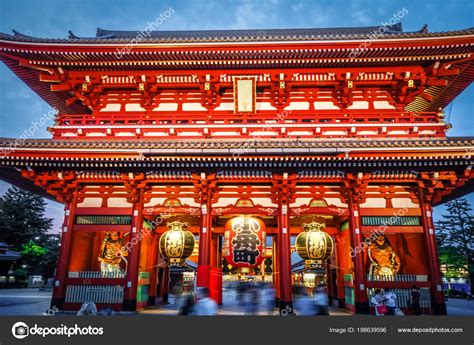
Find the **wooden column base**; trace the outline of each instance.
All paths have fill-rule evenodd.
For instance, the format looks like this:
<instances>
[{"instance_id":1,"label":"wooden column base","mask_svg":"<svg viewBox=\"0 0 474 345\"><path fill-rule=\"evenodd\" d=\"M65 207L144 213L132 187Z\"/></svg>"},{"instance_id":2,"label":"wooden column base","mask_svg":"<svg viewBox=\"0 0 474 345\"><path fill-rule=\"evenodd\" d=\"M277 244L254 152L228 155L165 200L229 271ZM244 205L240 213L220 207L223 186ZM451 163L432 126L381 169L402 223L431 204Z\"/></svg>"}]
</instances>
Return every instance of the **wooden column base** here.
<instances>
[{"instance_id":1,"label":"wooden column base","mask_svg":"<svg viewBox=\"0 0 474 345\"><path fill-rule=\"evenodd\" d=\"M123 305L122 310L125 311L136 311L137 309L137 300L135 299L126 299L123 301Z\"/></svg>"},{"instance_id":2,"label":"wooden column base","mask_svg":"<svg viewBox=\"0 0 474 345\"><path fill-rule=\"evenodd\" d=\"M65 300L64 298L54 298L54 296L51 300L50 308L54 310L54 308L56 308L60 310L63 309L64 304Z\"/></svg>"},{"instance_id":3,"label":"wooden column base","mask_svg":"<svg viewBox=\"0 0 474 345\"><path fill-rule=\"evenodd\" d=\"M162 304L164 305L169 304L169 296L168 292L164 292L162 295L161 305Z\"/></svg>"},{"instance_id":4,"label":"wooden column base","mask_svg":"<svg viewBox=\"0 0 474 345\"><path fill-rule=\"evenodd\" d=\"M344 309L346 305L345 303L345 299L343 298L341 299L337 299L337 304L338 308Z\"/></svg>"},{"instance_id":5,"label":"wooden column base","mask_svg":"<svg viewBox=\"0 0 474 345\"><path fill-rule=\"evenodd\" d=\"M210 266L206 265L199 265L197 269L197 276L196 283L197 287L205 287L209 288L210 286Z\"/></svg>"},{"instance_id":6,"label":"wooden column base","mask_svg":"<svg viewBox=\"0 0 474 345\"><path fill-rule=\"evenodd\" d=\"M148 299L148 306L155 306L156 304L156 296L149 296Z\"/></svg>"},{"instance_id":7,"label":"wooden column base","mask_svg":"<svg viewBox=\"0 0 474 345\"><path fill-rule=\"evenodd\" d=\"M210 280L209 284L210 292L210 297L214 299L219 305L222 305L222 269L212 267L210 271Z\"/></svg>"},{"instance_id":8,"label":"wooden column base","mask_svg":"<svg viewBox=\"0 0 474 345\"><path fill-rule=\"evenodd\" d=\"M370 310L369 303L365 302L355 302L355 313L357 314L361 314L366 315L370 314Z\"/></svg>"},{"instance_id":9,"label":"wooden column base","mask_svg":"<svg viewBox=\"0 0 474 345\"><path fill-rule=\"evenodd\" d=\"M440 303L442 304L432 304L432 308L434 316L435 315L447 315L447 308L445 303Z\"/></svg>"}]
</instances>

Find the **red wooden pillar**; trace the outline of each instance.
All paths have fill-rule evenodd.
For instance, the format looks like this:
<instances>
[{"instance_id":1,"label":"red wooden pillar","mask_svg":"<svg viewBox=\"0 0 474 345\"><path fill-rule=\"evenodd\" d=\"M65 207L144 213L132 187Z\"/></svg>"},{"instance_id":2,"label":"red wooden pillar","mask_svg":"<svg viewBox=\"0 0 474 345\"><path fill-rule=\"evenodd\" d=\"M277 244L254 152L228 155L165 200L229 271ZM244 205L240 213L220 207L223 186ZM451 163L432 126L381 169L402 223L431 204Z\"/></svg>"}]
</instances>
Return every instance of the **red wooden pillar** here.
<instances>
[{"instance_id":1,"label":"red wooden pillar","mask_svg":"<svg viewBox=\"0 0 474 345\"><path fill-rule=\"evenodd\" d=\"M149 289L148 306L152 306L156 305L156 292L157 282L158 266L157 268L158 260L159 236L156 234L154 234L150 252L150 258L149 262L152 267L150 273L150 285Z\"/></svg>"},{"instance_id":2,"label":"red wooden pillar","mask_svg":"<svg viewBox=\"0 0 474 345\"><path fill-rule=\"evenodd\" d=\"M211 210L211 198L209 197L206 203L201 206L201 226L199 240L199 254L198 258L197 281L196 283L197 287L205 287L210 288L210 252L212 231Z\"/></svg>"},{"instance_id":3,"label":"red wooden pillar","mask_svg":"<svg viewBox=\"0 0 474 345\"><path fill-rule=\"evenodd\" d=\"M51 303L51 308L62 309L65 300L66 288L66 279L68 274L69 260L71 253L71 241L78 196L77 192L74 192L71 202L65 205L65 214L63 224L61 231L61 243L59 256L55 278Z\"/></svg>"},{"instance_id":4,"label":"red wooden pillar","mask_svg":"<svg viewBox=\"0 0 474 345\"><path fill-rule=\"evenodd\" d=\"M218 304L222 305L222 271L221 264L220 239L218 235L212 237L211 241L210 262L211 267L210 274L210 297L214 299Z\"/></svg>"},{"instance_id":5,"label":"red wooden pillar","mask_svg":"<svg viewBox=\"0 0 474 345\"><path fill-rule=\"evenodd\" d=\"M169 294L169 268L165 259L158 250L158 263L157 268L156 283L157 287L155 290L157 291L159 299L161 304L168 304ZM157 240L159 244L162 234L160 234Z\"/></svg>"},{"instance_id":6,"label":"red wooden pillar","mask_svg":"<svg viewBox=\"0 0 474 345\"><path fill-rule=\"evenodd\" d=\"M170 272L170 268L171 267L167 266L162 268L162 273L160 285L161 285L160 296L161 294L161 303L164 304L168 304L169 302L169 292Z\"/></svg>"},{"instance_id":7,"label":"red wooden pillar","mask_svg":"<svg viewBox=\"0 0 474 345\"><path fill-rule=\"evenodd\" d=\"M143 189L139 189L138 194L138 200L133 203L132 213L131 232L129 238L130 243L128 245L129 250L128 259L126 281L124 292L123 311L135 311L137 307L137 292L139 272L140 249L141 245L141 233L143 222L142 216L143 206Z\"/></svg>"},{"instance_id":8,"label":"red wooden pillar","mask_svg":"<svg viewBox=\"0 0 474 345\"><path fill-rule=\"evenodd\" d=\"M422 218L422 222L424 233L427 251L430 274L429 274L431 283L430 287L431 295L431 302L433 314L438 315L447 315L447 311L443 291L442 274L441 276L439 259L432 215L432 206L425 201L423 189L419 188L419 200Z\"/></svg>"},{"instance_id":9,"label":"red wooden pillar","mask_svg":"<svg viewBox=\"0 0 474 345\"><path fill-rule=\"evenodd\" d=\"M279 306L280 296L280 287L279 280L280 282L279 265L279 259L278 240L278 236L274 234L273 239L272 255L273 275L273 283L275 290L275 306ZM279 224L279 220L278 218L278 222Z\"/></svg>"},{"instance_id":10,"label":"red wooden pillar","mask_svg":"<svg viewBox=\"0 0 474 345\"><path fill-rule=\"evenodd\" d=\"M336 252L337 258L336 256L337 270L337 290L338 308L345 308L345 300L344 277L346 264L345 260L344 243L343 233L339 233L336 239Z\"/></svg>"},{"instance_id":11,"label":"red wooden pillar","mask_svg":"<svg viewBox=\"0 0 474 345\"><path fill-rule=\"evenodd\" d=\"M338 297L334 295L334 290L333 271L329 262L328 260L328 263L326 265L326 275L327 293L328 297L329 305L332 305L334 298Z\"/></svg>"},{"instance_id":12,"label":"red wooden pillar","mask_svg":"<svg viewBox=\"0 0 474 345\"><path fill-rule=\"evenodd\" d=\"M356 314L369 314L370 312L365 282L366 278L364 263L364 252L361 246L362 238L360 216L360 208L358 202L354 201L352 193L349 190L349 207L351 214L349 218L351 244L353 252L352 257L354 269L354 277L353 281L354 285L354 306Z\"/></svg>"},{"instance_id":13,"label":"red wooden pillar","mask_svg":"<svg viewBox=\"0 0 474 345\"><path fill-rule=\"evenodd\" d=\"M292 286L291 273L291 246L290 237L289 214L288 202L281 202L279 206L279 241L278 245L279 249L279 261L280 283L280 302L279 300L280 315L284 315L293 314Z\"/></svg>"}]
</instances>

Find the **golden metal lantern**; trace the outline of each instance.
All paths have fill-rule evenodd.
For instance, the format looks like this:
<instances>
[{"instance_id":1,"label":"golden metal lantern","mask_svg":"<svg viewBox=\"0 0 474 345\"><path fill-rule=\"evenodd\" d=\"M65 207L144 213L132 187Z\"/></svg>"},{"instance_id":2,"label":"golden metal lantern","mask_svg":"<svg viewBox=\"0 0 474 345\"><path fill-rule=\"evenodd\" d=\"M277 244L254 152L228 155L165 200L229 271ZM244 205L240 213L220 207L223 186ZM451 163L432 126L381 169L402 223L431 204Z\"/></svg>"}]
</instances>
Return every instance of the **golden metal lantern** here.
<instances>
[{"instance_id":1,"label":"golden metal lantern","mask_svg":"<svg viewBox=\"0 0 474 345\"><path fill-rule=\"evenodd\" d=\"M306 230L297 236L295 244L297 252L301 258L305 259L305 266L308 268L314 268L321 265L332 255L334 246L331 236L322 230L327 226L323 223L319 223L312 221L314 222L302 224L302 227Z\"/></svg>"},{"instance_id":2,"label":"golden metal lantern","mask_svg":"<svg viewBox=\"0 0 474 345\"><path fill-rule=\"evenodd\" d=\"M188 222L173 221L168 223L167 225L170 230L166 231L161 237L159 246L161 254L168 259L168 263L172 266L182 266L184 263L186 258L192 255L195 244L195 240L194 236L191 232L186 230L190 225Z\"/></svg>"}]
</instances>

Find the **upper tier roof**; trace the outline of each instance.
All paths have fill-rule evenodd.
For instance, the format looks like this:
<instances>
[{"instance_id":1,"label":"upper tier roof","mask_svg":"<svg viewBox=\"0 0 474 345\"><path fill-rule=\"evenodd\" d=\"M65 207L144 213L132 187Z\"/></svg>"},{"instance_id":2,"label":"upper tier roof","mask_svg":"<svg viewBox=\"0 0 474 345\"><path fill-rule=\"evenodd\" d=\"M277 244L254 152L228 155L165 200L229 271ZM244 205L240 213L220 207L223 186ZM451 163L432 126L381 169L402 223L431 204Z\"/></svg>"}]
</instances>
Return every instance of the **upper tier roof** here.
<instances>
[{"instance_id":1,"label":"upper tier roof","mask_svg":"<svg viewBox=\"0 0 474 345\"><path fill-rule=\"evenodd\" d=\"M179 31L150 31L145 29L141 31L126 31L97 28L96 37L80 37L69 31L69 38L41 38L25 35L15 30L13 35L0 33L0 40L21 42L52 43L82 43L89 44L124 43L136 38L141 43L198 43L221 42L225 43L234 42L268 42L307 41L347 40L370 39L394 39L457 36L474 34L474 27L465 29L440 32L429 32L427 25L416 31L408 32L403 31L401 22L393 25L360 27L277 29L224 30L201 30Z\"/></svg>"},{"instance_id":2,"label":"upper tier roof","mask_svg":"<svg viewBox=\"0 0 474 345\"><path fill-rule=\"evenodd\" d=\"M426 25L418 31L406 32L402 30L402 24L376 27L285 29L173 31L120 31L97 29L96 37L79 37L70 32L69 37L52 39L27 36L15 31L13 35L0 33L0 59L21 79L51 106L66 114L90 113L90 108L78 101L71 104L65 102L72 97L69 91L53 91L47 77L41 80L40 75L72 72L127 73L131 71L156 71L162 73L193 75L202 72L222 70L223 74L238 70L246 70L250 73L260 73L271 70L288 73L306 69L317 70L323 68L354 68L398 66L419 66L427 70L441 68L459 71L442 77L446 85L435 85L427 87L426 94L432 97L432 102L419 95L405 107L406 111L432 112L445 107L472 82L474 74L474 28L441 32L429 32Z\"/></svg>"}]
</instances>

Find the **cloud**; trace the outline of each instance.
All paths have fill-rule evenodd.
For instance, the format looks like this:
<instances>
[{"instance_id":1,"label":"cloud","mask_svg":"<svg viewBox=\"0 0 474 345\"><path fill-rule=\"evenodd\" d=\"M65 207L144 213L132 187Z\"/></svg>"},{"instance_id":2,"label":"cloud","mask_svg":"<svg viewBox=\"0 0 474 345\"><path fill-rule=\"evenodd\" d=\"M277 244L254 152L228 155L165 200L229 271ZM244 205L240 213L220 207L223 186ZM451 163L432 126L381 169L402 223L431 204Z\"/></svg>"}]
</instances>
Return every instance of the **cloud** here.
<instances>
[{"instance_id":1,"label":"cloud","mask_svg":"<svg viewBox=\"0 0 474 345\"><path fill-rule=\"evenodd\" d=\"M262 9L262 6L253 2L249 2L245 1L240 3L234 10L234 27L241 29L249 29L258 27L266 22L269 14L266 10Z\"/></svg>"},{"instance_id":2,"label":"cloud","mask_svg":"<svg viewBox=\"0 0 474 345\"><path fill-rule=\"evenodd\" d=\"M351 1L352 7L352 11L351 18L352 16L352 21L355 25L366 26L373 26L375 22L377 22L376 18L373 17L373 9L366 6L367 5L360 1L353 1L352 3Z\"/></svg>"},{"instance_id":3,"label":"cloud","mask_svg":"<svg viewBox=\"0 0 474 345\"><path fill-rule=\"evenodd\" d=\"M300 12L304 7L304 4L301 2L291 5L291 7L292 11L296 12Z\"/></svg>"}]
</instances>

